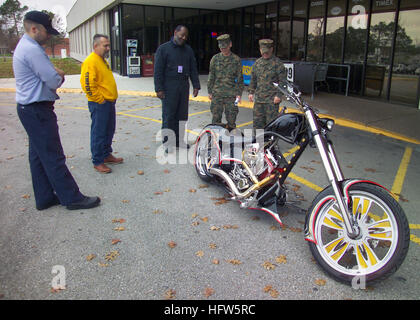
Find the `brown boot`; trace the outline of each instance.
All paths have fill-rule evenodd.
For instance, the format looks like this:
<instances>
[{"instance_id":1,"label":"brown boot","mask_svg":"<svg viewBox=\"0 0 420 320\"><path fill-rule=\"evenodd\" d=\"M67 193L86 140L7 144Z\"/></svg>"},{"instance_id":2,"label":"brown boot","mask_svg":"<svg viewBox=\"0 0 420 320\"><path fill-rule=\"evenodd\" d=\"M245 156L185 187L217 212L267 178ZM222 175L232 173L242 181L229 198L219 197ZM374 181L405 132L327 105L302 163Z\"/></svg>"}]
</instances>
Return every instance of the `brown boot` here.
<instances>
[{"instance_id":1,"label":"brown boot","mask_svg":"<svg viewBox=\"0 0 420 320\"><path fill-rule=\"evenodd\" d=\"M95 170L101 173L108 174L106 173L111 173L112 171L112 169L107 166L103 163L95 166L94 164L94 166Z\"/></svg>"},{"instance_id":2,"label":"brown boot","mask_svg":"<svg viewBox=\"0 0 420 320\"><path fill-rule=\"evenodd\" d=\"M110 154L104 159L104 163L114 164L118 164L123 162L123 158L117 158L115 157L111 154Z\"/></svg>"}]
</instances>

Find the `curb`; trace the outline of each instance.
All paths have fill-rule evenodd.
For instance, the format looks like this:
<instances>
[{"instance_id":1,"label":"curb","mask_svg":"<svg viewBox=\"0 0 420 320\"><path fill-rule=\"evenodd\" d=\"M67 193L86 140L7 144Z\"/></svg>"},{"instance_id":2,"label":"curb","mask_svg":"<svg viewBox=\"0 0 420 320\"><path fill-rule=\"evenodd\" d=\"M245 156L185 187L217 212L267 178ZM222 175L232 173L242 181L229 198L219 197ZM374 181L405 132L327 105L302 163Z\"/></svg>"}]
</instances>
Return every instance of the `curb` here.
<instances>
[{"instance_id":1,"label":"curb","mask_svg":"<svg viewBox=\"0 0 420 320\"><path fill-rule=\"evenodd\" d=\"M318 114L322 117L327 117L333 119L337 125L352 128L358 130L382 135L399 140L415 144L420 145L420 140L408 137L398 133L376 127L366 125L362 123L351 120L340 118L326 114ZM149 97L156 97L156 93L154 92L139 91L127 90L118 90L118 95L127 95ZM58 88L56 93L84 93L82 89ZM200 96L194 97L190 95L190 101L203 102L210 103L210 99L204 96ZM252 109L253 107L253 103L246 101L242 101L237 105L240 107ZM11 93L16 92L16 88L0 88L0 92L6 92ZM287 107L294 112L301 112L300 110L293 108Z\"/></svg>"}]
</instances>

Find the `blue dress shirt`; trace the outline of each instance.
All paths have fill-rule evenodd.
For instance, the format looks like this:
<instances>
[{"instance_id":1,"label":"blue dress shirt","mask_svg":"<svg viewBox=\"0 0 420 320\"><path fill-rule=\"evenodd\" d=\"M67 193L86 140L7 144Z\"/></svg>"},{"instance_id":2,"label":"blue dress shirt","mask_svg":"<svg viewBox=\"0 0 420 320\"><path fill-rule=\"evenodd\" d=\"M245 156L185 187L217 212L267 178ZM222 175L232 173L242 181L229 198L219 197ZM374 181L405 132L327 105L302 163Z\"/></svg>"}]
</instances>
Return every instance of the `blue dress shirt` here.
<instances>
[{"instance_id":1,"label":"blue dress shirt","mask_svg":"<svg viewBox=\"0 0 420 320\"><path fill-rule=\"evenodd\" d=\"M13 67L16 83L16 103L24 105L36 102L45 101L54 101L60 97L56 94L56 89L61 86L63 79L57 72L45 52L42 46L28 35L24 34L17 45L13 55Z\"/></svg>"}]
</instances>

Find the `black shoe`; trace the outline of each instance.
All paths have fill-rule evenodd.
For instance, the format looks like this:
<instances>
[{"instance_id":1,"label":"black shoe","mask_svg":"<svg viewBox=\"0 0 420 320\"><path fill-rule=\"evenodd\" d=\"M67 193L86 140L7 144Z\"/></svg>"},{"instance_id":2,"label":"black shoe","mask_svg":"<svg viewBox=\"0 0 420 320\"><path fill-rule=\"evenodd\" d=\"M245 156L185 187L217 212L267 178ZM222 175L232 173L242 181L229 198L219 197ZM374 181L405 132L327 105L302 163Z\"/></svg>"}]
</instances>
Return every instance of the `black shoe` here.
<instances>
[{"instance_id":1,"label":"black shoe","mask_svg":"<svg viewBox=\"0 0 420 320\"><path fill-rule=\"evenodd\" d=\"M76 210L93 208L99 205L100 201L100 198L98 197L86 197L85 195L84 199L78 202L73 203L66 206L68 210Z\"/></svg>"},{"instance_id":2,"label":"black shoe","mask_svg":"<svg viewBox=\"0 0 420 320\"><path fill-rule=\"evenodd\" d=\"M50 202L44 205L40 206L37 205L36 208L38 210L44 210L56 205L59 205L60 203L59 198L55 196Z\"/></svg>"}]
</instances>

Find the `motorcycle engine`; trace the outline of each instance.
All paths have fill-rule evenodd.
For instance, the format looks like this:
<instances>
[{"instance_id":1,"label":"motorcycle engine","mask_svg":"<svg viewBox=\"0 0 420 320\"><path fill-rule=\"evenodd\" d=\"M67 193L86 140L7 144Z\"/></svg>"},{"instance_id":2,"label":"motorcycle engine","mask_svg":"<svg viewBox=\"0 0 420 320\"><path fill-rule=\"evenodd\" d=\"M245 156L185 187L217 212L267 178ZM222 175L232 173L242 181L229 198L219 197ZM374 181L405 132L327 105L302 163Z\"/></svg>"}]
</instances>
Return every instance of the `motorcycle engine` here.
<instances>
[{"instance_id":1,"label":"motorcycle engine","mask_svg":"<svg viewBox=\"0 0 420 320\"><path fill-rule=\"evenodd\" d=\"M262 146L261 148L259 143L254 143L250 144L246 144L243 155L243 160L248 166L254 175L257 176L264 172L264 171L267 167L267 165L264 158L264 149Z\"/></svg>"}]
</instances>

